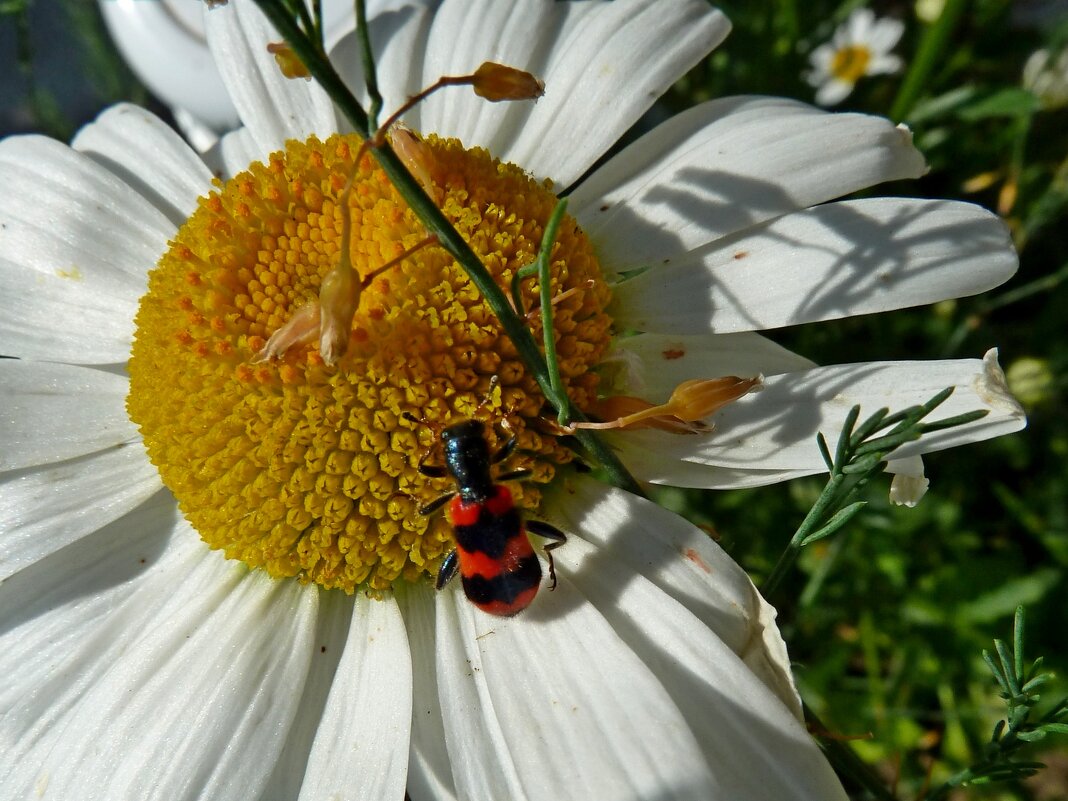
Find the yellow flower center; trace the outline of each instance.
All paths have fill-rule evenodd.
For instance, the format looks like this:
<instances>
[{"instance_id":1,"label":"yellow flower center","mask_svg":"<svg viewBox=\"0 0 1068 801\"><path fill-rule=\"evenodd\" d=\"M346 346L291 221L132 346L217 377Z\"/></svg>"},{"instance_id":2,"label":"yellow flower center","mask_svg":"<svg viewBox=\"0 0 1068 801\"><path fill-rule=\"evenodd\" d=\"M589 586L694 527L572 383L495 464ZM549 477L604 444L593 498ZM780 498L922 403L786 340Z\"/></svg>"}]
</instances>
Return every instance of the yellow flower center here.
<instances>
[{"instance_id":1,"label":"yellow flower center","mask_svg":"<svg viewBox=\"0 0 1068 801\"><path fill-rule=\"evenodd\" d=\"M548 481L570 454L539 424L544 400L496 319L458 264L440 247L425 247L382 274L363 292L346 353L334 367L325 365L316 345L293 347L276 361L256 363L253 356L301 306L316 299L322 279L336 266L344 213L337 202L352 171L360 139L336 135L324 141L295 142L213 190L179 231L153 273L137 316L127 411L139 426L150 457L184 513L208 544L275 577L296 577L328 588L385 590L399 579L414 581L433 574L453 543L448 524L441 516L421 517L417 507L453 488L447 479L428 479L417 470L420 458L430 450L429 464L441 464L435 442L440 428L475 414L491 422L507 417L520 446L508 469L531 468L535 483ZM495 161L484 151L430 137L424 162L441 207L502 287L508 287L515 271L533 261L556 197L517 167ZM596 400L597 378L591 371L608 346L610 320L604 311L610 294L588 240L570 217L562 224L552 259L553 296L570 291L553 309L556 345L570 396L581 409ZM422 225L366 152L356 172L349 202L352 265L363 276L427 237ZM515 487L517 502L529 509L540 500L536 486ZM522 285L527 308L535 307L537 281ZM501 387L480 409L494 375ZM540 314L529 322L540 342ZM488 425L495 446L505 435ZM427 421L413 424L405 412Z\"/></svg>"},{"instance_id":2,"label":"yellow flower center","mask_svg":"<svg viewBox=\"0 0 1068 801\"><path fill-rule=\"evenodd\" d=\"M830 68L831 75L839 80L854 84L865 75L871 59L872 53L866 45L849 45L841 48L835 52Z\"/></svg>"}]
</instances>

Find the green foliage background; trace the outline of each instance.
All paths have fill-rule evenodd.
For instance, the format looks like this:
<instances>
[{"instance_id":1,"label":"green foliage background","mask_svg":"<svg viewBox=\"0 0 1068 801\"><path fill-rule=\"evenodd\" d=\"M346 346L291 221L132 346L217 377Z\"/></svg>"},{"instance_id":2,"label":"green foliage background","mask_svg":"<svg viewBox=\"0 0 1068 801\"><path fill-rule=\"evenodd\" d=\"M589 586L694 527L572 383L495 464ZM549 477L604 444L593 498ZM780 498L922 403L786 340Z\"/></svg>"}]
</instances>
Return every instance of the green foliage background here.
<instances>
[{"instance_id":1,"label":"green foliage background","mask_svg":"<svg viewBox=\"0 0 1068 801\"><path fill-rule=\"evenodd\" d=\"M886 482L867 491L869 506L846 530L807 549L790 579L774 598L806 700L834 733L873 735L851 745L897 787L899 798L913 798L976 760L1005 707L980 653L995 637L1010 639L1014 608L1023 603L1028 613L1027 654L1043 656L1058 678L1044 690L1049 704L1068 694L1065 625L1068 555L1068 417L1065 413L1068 287L1068 108L1045 110L1021 85L1022 66L1036 48L1068 45L1068 11L1039 18L1033 26L1024 21L1054 4L951 0L941 3L872 3L873 10L905 21L907 31L895 51L906 61L904 75L866 77L839 108L891 116L909 124L932 169L922 180L878 187L872 193L965 199L1003 213L1020 251L1020 271L1008 283L985 295L926 307L774 332L774 339L822 363L893 359L974 358L996 345L1013 387L1028 410L1029 426L1020 434L930 456L925 460L932 489L915 510L888 504ZM670 99L677 109L706 98L743 93L786 95L811 101L814 90L802 80L809 53L860 3L720 2L735 29L711 58L676 87ZM723 544L760 582L823 486L815 477L776 487L730 493L668 492L666 500L677 509L714 528ZM1045 761L1051 767L1026 783L969 788L953 798L1068 799L1068 742L1052 737L1034 745L1025 758ZM916 17L916 6L941 7L942 22L926 23ZM925 38L944 36L926 63L917 63ZM916 93L901 101L911 71Z\"/></svg>"},{"instance_id":2,"label":"green foliage background","mask_svg":"<svg viewBox=\"0 0 1068 801\"><path fill-rule=\"evenodd\" d=\"M916 509L893 508L887 501L888 480L869 489L867 509L843 531L810 547L774 597L804 696L833 736L870 735L849 743L905 799L918 799L953 773L975 762L1005 707L980 653L995 637L1011 639L1012 613L1020 603L1028 609L1027 655L1043 655L1058 678L1044 690L1048 704L1068 694L1068 651L1064 643L1068 556L1068 417L1065 413L1068 287L1068 109L1045 109L1020 83L1023 64L1034 49L1068 45L1065 3L998 0L870 3L875 12L904 20L907 32L895 51L906 60L904 75L864 78L840 108L891 116L909 124L932 169L922 180L877 188L876 193L970 200L1001 212L1013 230L1022 264L1013 280L989 294L928 307L773 332L773 338L821 363L976 357L995 345L1029 416L1029 428L1020 434L928 457L931 491ZM5 64L17 102L5 112L2 131L39 130L65 139L99 109L122 98L155 106L112 49L93 4L78 1L0 0L0 43L16 60ZM732 94L776 94L811 101L814 90L802 79L808 56L859 3L729 0L720 4L735 26L726 43L673 88L657 113L673 112L707 99ZM760 584L822 487L819 477L762 489L721 493L663 490L660 501L707 527ZM1067 739L1051 737L1033 745L1025 757L1049 762L1050 768L1027 782L968 788L950 798L1068 799ZM89 79L73 101L42 79L42 62L34 47L58 24L74 44L73 55ZM41 8L47 7L51 22L41 25Z\"/></svg>"}]
</instances>

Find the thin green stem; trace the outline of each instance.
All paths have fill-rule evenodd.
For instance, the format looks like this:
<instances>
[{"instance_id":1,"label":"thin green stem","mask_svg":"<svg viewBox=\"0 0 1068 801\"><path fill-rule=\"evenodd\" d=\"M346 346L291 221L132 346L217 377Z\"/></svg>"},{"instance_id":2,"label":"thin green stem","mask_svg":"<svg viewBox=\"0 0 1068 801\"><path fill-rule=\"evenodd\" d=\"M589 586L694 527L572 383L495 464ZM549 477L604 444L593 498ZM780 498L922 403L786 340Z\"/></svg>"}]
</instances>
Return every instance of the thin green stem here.
<instances>
[{"instance_id":1,"label":"thin green stem","mask_svg":"<svg viewBox=\"0 0 1068 801\"><path fill-rule=\"evenodd\" d=\"M320 48L325 48L325 32L323 23L322 6L322 0L312 0L312 12L315 30L315 37L319 44Z\"/></svg>"},{"instance_id":2,"label":"thin green stem","mask_svg":"<svg viewBox=\"0 0 1068 801\"><path fill-rule=\"evenodd\" d=\"M846 526L867 504L862 501L849 502L870 480L875 474L885 468L888 455L903 444L917 440L926 433L972 422L986 415L987 410L979 410L932 423L925 424L920 422L952 394L952 387L938 393L925 403L890 415L885 408L877 411L858 426L860 407L855 405L846 415L832 459L826 439L822 434L817 435L817 445L830 473L827 484L784 549L761 588L764 595L770 595L775 591L806 545L831 535ZM891 431L880 436L874 436L887 428Z\"/></svg>"},{"instance_id":3,"label":"thin green stem","mask_svg":"<svg viewBox=\"0 0 1068 801\"><path fill-rule=\"evenodd\" d=\"M988 299L980 305L979 314L984 314L997 309L1041 293L1047 292L1055 288L1068 278L1068 262L1054 272Z\"/></svg>"},{"instance_id":4,"label":"thin green stem","mask_svg":"<svg viewBox=\"0 0 1068 801\"><path fill-rule=\"evenodd\" d=\"M287 4L290 10L290 16L298 19L305 35L309 38L317 41L320 48L322 47L322 41L318 37L314 19L307 6L303 0L288 0Z\"/></svg>"},{"instance_id":5,"label":"thin green stem","mask_svg":"<svg viewBox=\"0 0 1068 801\"><path fill-rule=\"evenodd\" d=\"M762 595L769 596L774 592L796 560L803 546L805 539L815 531L826 510L830 507L838 490L844 481L844 475L833 473L825 488L792 537L761 588Z\"/></svg>"},{"instance_id":6,"label":"thin green stem","mask_svg":"<svg viewBox=\"0 0 1068 801\"><path fill-rule=\"evenodd\" d=\"M511 291L513 304L517 314L521 317L525 315L525 306L522 295L521 288L521 282L538 274L538 262L530 263L516 270L511 282Z\"/></svg>"},{"instance_id":7,"label":"thin green stem","mask_svg":"<svg viewBox=\"0 0 1068 801\"><path fill-rule=\"evenodd\" d=\"M254 0L312 75L319 83L358 132L368 137L374 132L369 127L369 119L363 108L353 96L319 47L306 37L278 0Z\"/></svg>"},{"instance_id":8,"label":"thin green stem","mask_svg":"<svg viewBox=\"0 0 1068 801\"><path fill-rule=\"evenodd\" d=\"M378 129L377 121L383 102L378 85L376 68L367 20L365 0L355 0L357 23L357 35L360 47L360 53L369 100L367 112L369 129Z\"/></svg>"},{"instance_id":9,"label":"thin green stem","mask_svg":"<svg viewBox=\"0 0 1068 801\"><path fill-rule=\"evenodd\" d=\"M507 302L506 297L472 250L388 145L384 143L369 150L398 192L404 198L430 234L437 236L439 242L457 261L482 295L546 397L552 399L552 387L545 361L529 329ZM333 101L356 129L370 139L376 134L367 114L350 92L324 55L311 45L277 0L255 0ZM593 431L581 430L573 434L590 456L602 466L612 484L644 498L644 492L610 448ZM587 421L582 412L569 403L570 415L574 420Z\"/></svg>"},{"instance_id":10,"label":"thin green stem","mask_svg":"<svg viewBox=\"0 0 1068 801\"><path fill-rule=\"evenodd\" d=\"M895 121L899 122L907 118L920 94L929 83L931 74L947 52L947 44L969 0L946 0L939 18L925 31L896 97L889 116Z\"/></svg>"},{"instance_id":11,"label":"thin green stem","mask_svg":"<svg viewBox=\"0 0 1068 801\"><path fill-rule=\"evenodd\" d=\"M558 421L561 426L568 426L570 422L570 405L560 372L555 343L553 321L553 302L550 270L551 264L551 253L559 227L565 213L568 200L564 198L559 200L547 223L536 262L538 267L540 299L543 333L543 345L550 385L553 393L552 401L558 410Z\"/></svg>"},{"instance_id":12,"label":"thin green stem","mask_svg":"<svg viewBox=\"0 0 1068 801\"><path fill-rule=\"evenodd\" d=\"M806 722L811 730L824 734L816 738L832 766L839 775L850 779L869 793L876 801L898 801L882 779L862 760L848 744L827 734L828 730L819 718L808 705L804 704L803 709Z\"/></svg>"},{"instance_id":13,"label":"thin green stem","mask_svg":"<svg viewBox=\"0 0 1068 801\"><path fill-rule=\"evenodd\" d=\"M442 246L460 263L499 321L516 348L518 354L530 370L546 398L552 398L553 391L545 361L529 329L510 307L504 294L470 248L388 146L371 149L383 170L430 232L437 236ZM573 434L595 460L604 468L611 482L621 488L644 497L642 489L606 444L590 430L582 429ZM585 422L587 418L570 403L570 416L575 420Z\"/></svg>"}]
</instances>

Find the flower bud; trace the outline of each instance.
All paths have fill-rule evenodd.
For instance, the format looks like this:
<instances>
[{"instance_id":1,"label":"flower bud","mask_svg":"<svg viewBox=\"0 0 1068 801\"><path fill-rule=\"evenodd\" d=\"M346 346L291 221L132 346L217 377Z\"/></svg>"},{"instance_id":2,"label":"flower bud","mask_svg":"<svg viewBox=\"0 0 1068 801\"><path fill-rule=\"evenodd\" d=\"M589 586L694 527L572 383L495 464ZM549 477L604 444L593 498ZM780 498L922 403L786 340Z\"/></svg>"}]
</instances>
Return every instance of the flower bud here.
<instances>
[{"instance_id":1,"label":"flower bud","mask_svg":"<svg viewBox=\"0 0 1068 801\"><path fill-rule=\"evenodd\" d=\"M508 66L491 62L484 62L471 76L473 89L477 95L493 102L520 100L536 100L544 94L544 83L530 73Z\"/></svg>"},{"instance_id":2,"label":"flower bud","mask_svg":"<svg viewBox=\"0 0 1068 801\"><path fill-rule=\"evenodd\" d=\"M290 46L285 41L267 44L267 49L274 57L283 75L287 78L304 78L310 81L311 75L307 68Z\"/></svg>"},{"instance_id":3,"label":"flower bud","mask_svg":"<svg viewBox=\"0 0 1068 801\"><path fill-rule=\"evenodd\" d=\"M605 423L575 423L569 428L612 429L654 428L680 434L708 433L713 428L702 420L723 407L760 387L763 377L743 378L732 375L711 379L695 379L679 383L666 403L657 405L641 399L627 396L615 396L599 400L594 411Z\"/></svg>"}]
</instances>

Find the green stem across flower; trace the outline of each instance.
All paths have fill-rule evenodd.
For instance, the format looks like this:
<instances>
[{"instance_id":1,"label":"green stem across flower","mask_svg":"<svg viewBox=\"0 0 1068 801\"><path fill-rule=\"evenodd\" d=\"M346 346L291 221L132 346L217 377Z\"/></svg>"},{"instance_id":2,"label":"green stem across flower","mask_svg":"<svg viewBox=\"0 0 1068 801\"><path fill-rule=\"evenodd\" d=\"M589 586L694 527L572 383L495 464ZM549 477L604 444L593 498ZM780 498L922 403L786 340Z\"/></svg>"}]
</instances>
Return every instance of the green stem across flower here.
<instances>
[{"instance_id":1,"label":"green stem across flower","mask_svg":"<svg viewBox=\"0 0 1068 801\"><path fill-rule=\"evenodd\" d=\"M470 248L388 144L370 148L376 161L431 235L437 236L441 246L455 258L482 295L546 397L552 399L555 394L546 361L526 324L512 309L503 293ZM368 114L352 94L325 55L301 30L279 0L254 0L356 130L371 140L377 130ZM623 489L644 497L642 488L608 446L590 430L578 430L574 435L589 454L605 471L610 482ZM587 421L582 412L565 399L572 419L581 422ZM369 57L369 39L365 35L361 40Z\"/></svg>"}]
</instances>

